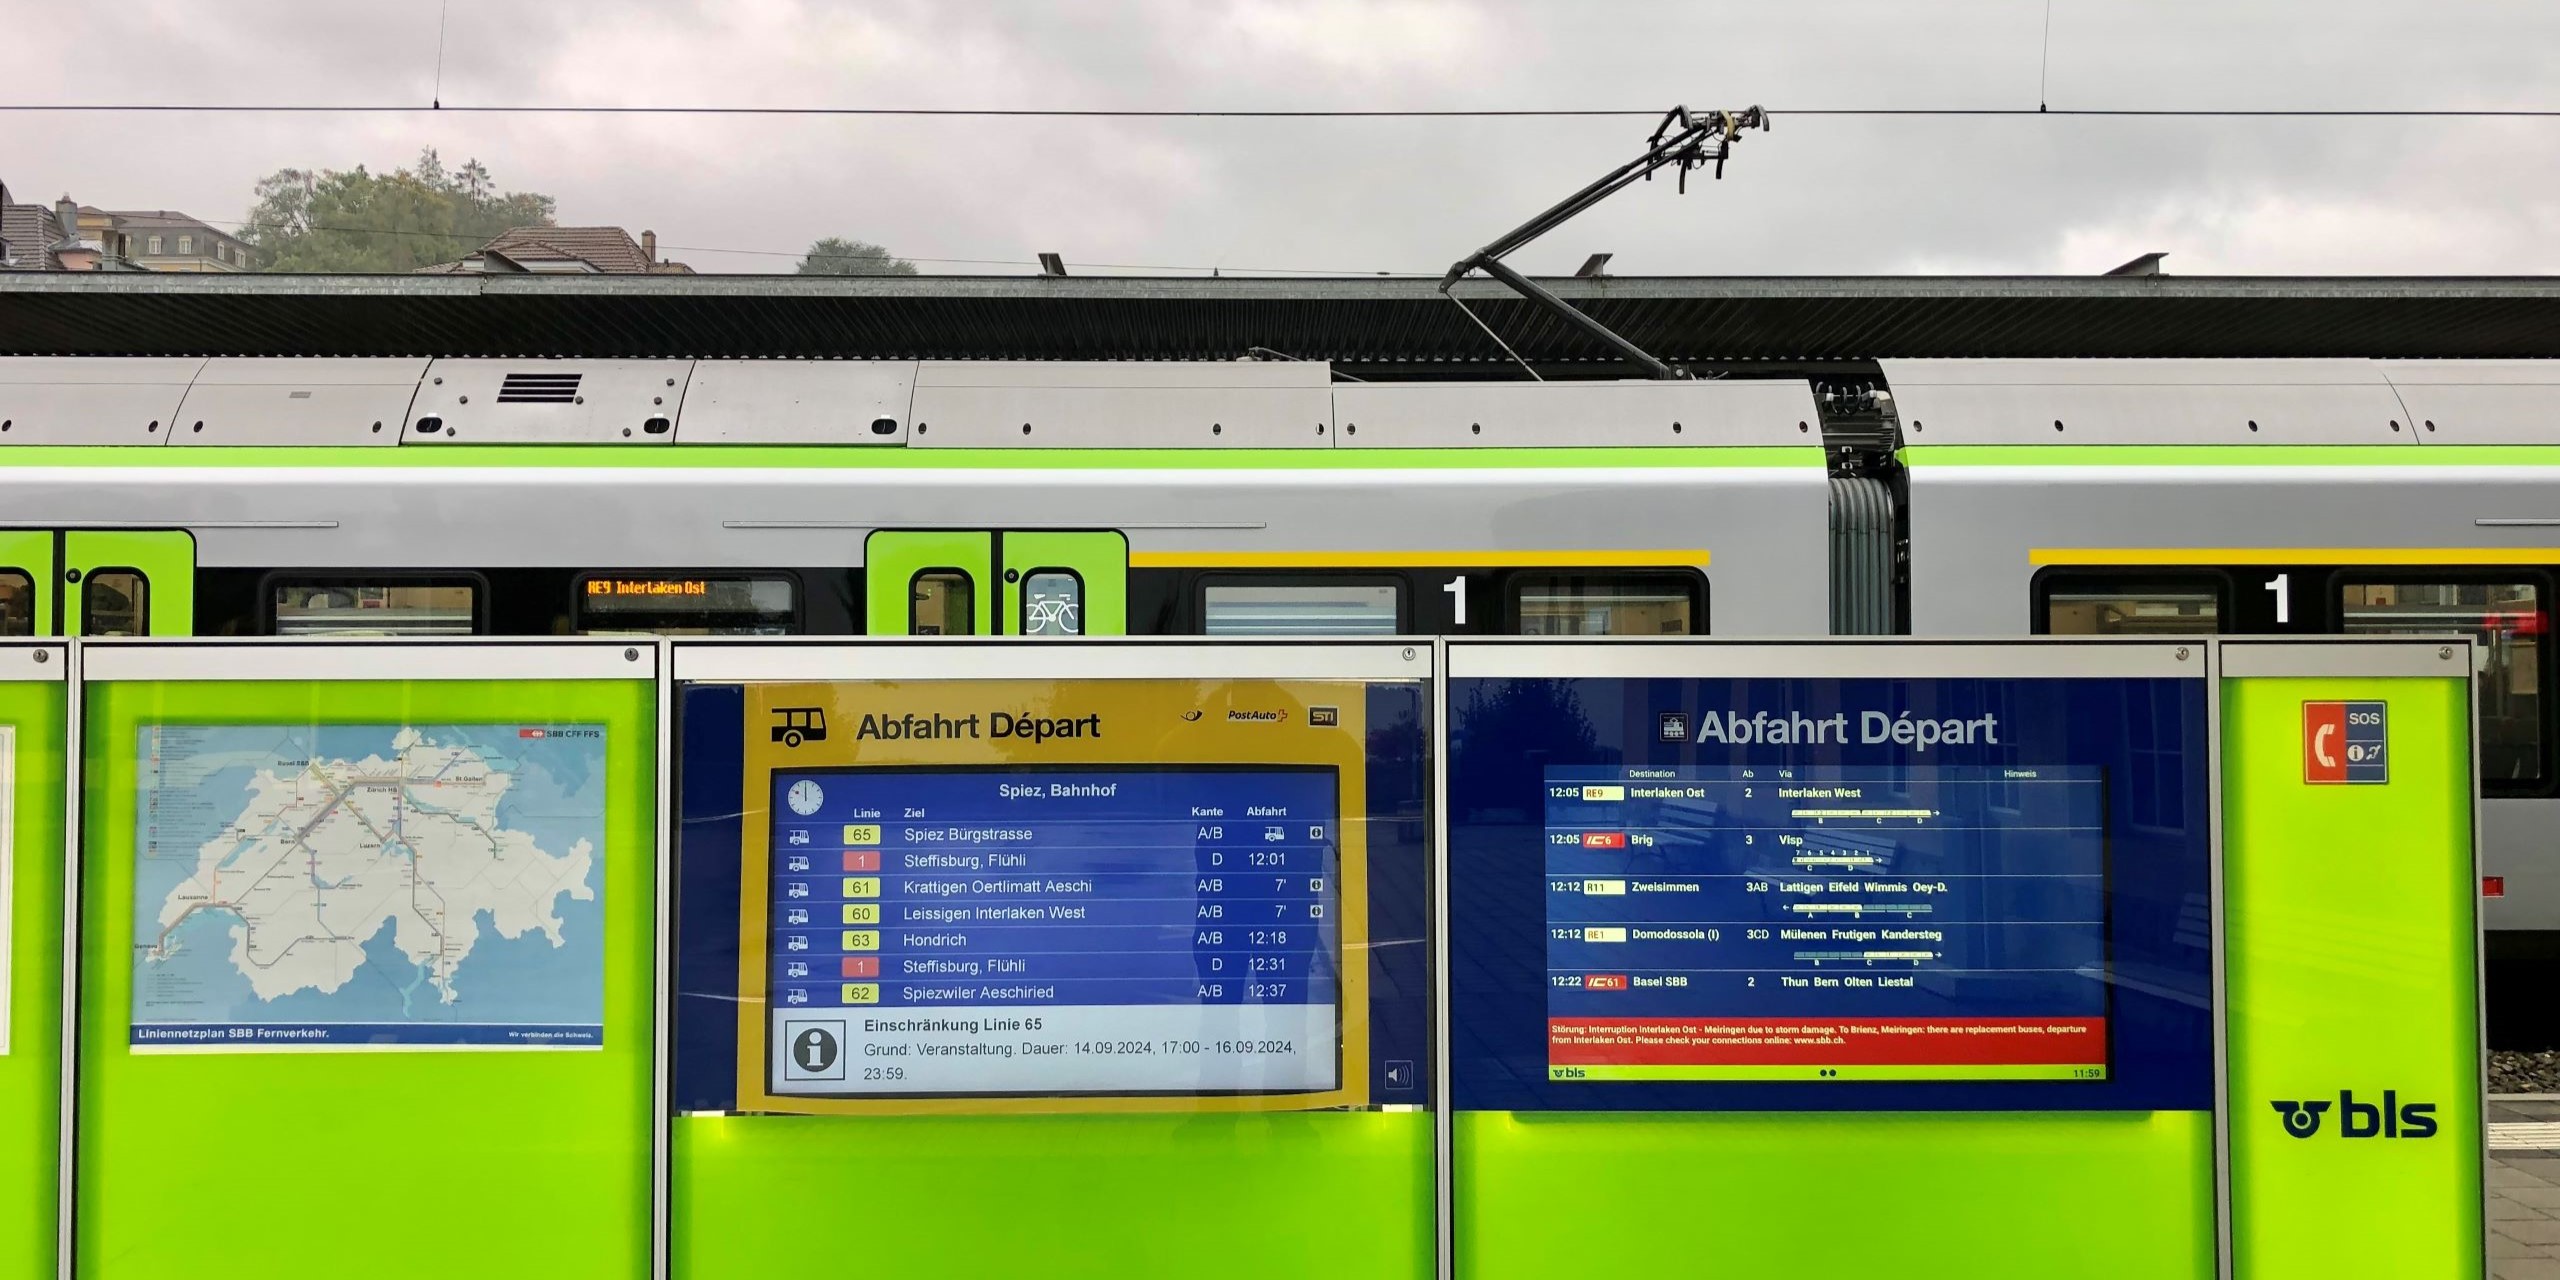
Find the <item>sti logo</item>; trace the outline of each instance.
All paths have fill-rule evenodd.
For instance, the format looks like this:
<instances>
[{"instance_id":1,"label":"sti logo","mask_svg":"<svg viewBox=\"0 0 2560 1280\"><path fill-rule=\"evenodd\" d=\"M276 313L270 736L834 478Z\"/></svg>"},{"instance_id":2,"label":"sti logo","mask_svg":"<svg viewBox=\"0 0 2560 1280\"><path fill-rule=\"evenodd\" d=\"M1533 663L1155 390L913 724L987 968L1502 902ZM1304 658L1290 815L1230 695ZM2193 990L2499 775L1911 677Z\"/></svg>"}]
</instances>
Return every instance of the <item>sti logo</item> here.
<instances>
[{"instance_id":1,"label":"sti logo","mask_svg":"<svg viewBox=\"0 0 2560 1280\"><path fill-rule=\"evenodd\" d=\"M1658 741L1666 743L1677 743L1686 744L1689 740L1689 718L1686 712L1665 712L1659 714L1658 729Z\"/></svg>"},{"instance_id":2,"label":"sti logo","mask_svg":"<svg viewBox=\"0 0 2560 1280\"><path fill-rule=\"evenodd\" d=\"M2384 1090L2380 1104L2356 1101L2351 1090L2343 1090L2336 1103L2340 1113L2339 1136L2349 1139L2386 1138L2426 1139L2438 1133L2434 1104L2420 1103L2400 1104L2396 1091ZM2297 1102L2280 1100L2269 1103L2280 1116L2285 1132L2296 1140L2316 1136L2332 1103L2326 1100Z\"/></svg>"}]
</instances>

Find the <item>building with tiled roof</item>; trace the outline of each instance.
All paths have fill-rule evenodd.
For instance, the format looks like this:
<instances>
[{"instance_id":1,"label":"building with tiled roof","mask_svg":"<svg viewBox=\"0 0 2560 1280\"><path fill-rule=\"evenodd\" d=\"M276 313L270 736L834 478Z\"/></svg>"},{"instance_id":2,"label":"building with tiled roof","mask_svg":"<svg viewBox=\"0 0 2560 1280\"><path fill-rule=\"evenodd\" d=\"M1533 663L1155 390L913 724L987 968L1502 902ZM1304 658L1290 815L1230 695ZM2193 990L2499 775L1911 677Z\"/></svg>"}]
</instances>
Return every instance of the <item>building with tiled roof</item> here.
<instances>
[{"instance_id":1,"label":"building with tiled roof","mask_svg":"<svg viewBox=\"0 0 2560 1280\"><path fill-rule=\"evenodd\" d=\"M0 269L24 272L132 271L142 269L132 259L127 237L116 231L103 211L85 210L66 197L50 206L9 203L0 207L0 241L7 242L6 262Z\"/></svg>"},{"instance_id":2,"label":"building with tiled roof","mask_svg":"<svg viewBox=\"0 0 2560 1280\"><path fill-rule=\"evenodd\" d=\"M693 274L689 265L657 259L655 232L644 230L636 241L624 228L608 226L569 227L528 226L511 229L462 259L417 269L419 274Z\"/></svg>"},{"instance_id":3,"label":"building with tiled roof","mask_svg":"<svg viewBox=\"0 0 2560 1280\"><path fill-rule=\"evenodd\" d=\"M59 270L60 263L53 253L54 246L64 237L51 205L15 203L4 183L0 183L0 270L25 271Z\"/></svg>"},{"instance_id":4,"label":"building with tiled roof","mask_svg":"<svg viewBox=\"0 0 2560 1280\"><path fill-rule=\"evenodd\" d=\"M112 211L74 203L67 196L52 205L14 202L4 184L0 184L0 270L27 271L149 270L191 272L236 272L250 270L251 248L236 237L174 210Z\"/></svg>"},{"instance_id":5,"label":"building with tiled roof","mask_svg":"<svg viewBox=\"0 0 2560 1280\"><path fill-rule=\"evenodd\" d=\"M134 262L148 270L184 272L241 272L251 270L252 248L237 236L180 212L167 210L100 210L85 206L81 210L84 226L100 223L127 237Z\"/></svg>"}]
</instances>

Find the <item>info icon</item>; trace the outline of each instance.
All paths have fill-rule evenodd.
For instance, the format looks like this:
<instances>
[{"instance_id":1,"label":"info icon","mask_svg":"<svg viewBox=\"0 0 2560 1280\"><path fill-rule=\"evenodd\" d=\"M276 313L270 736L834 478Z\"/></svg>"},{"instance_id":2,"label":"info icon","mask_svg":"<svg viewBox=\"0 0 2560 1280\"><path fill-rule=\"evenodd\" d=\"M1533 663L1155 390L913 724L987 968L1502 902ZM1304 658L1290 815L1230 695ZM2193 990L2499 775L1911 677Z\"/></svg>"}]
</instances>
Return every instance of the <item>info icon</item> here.
<instances>
[{"instance_id":1,"label":"info icon","mask_svg":"<svg viewBox=\"0 0 2560 1280\"><path fill-rule=\"evenodd\" d=\"M1685 712L1664 712L1659 715L1658 728L1658 741L1666 743L1685 743L1689 742L1690 728L1689 715Z\"/></svg>"},{"instance_id":2,"label":"info icon","mask_svg":"<svg viewBox=\"0 0 2560 1280\"><path fill-rule=\"evenodd\" d=\"M787 1082L843 1081L847 1078L844 1058L845 1022L841 1019L786 1019L782 1024L782 1047L784 1052L783 1079Z\"/></svg>"}]
</instances>

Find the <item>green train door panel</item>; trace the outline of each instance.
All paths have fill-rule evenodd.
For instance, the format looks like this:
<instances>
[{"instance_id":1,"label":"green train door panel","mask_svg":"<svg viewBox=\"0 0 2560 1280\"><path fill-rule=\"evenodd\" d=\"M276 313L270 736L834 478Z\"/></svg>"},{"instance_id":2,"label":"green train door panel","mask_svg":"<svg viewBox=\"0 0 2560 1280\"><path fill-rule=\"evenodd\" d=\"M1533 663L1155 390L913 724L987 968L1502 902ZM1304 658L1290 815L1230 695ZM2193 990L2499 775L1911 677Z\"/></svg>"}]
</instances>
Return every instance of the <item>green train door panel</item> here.
<instances>
[{"instance_id":1,"label":"green train door panel","mask_svg":"<svg viewBox=\"0 0 2560 1280\"><path fill-rule=\"evenodd\" d=\"M1001 568L999 624L1005 633L1031 636L1126 635L1127 540L1121 532L1108 530L1085 532L1018 532L999 535Z\"/></svg>"},{"instance_id":2,"label":"green train door panel","mask_svg":"<svg viewBox=\"0 0 2560 1280\"><path fill-rule=\"evenodd\" d=\"M868 535L865 551L866 634L879 635L1121 635L1126 633L1127 542L1119 531L1032 532L880 530Z\"/></svg>"},{"instance_id":3,"label":"green train door panel","mask_svg":"<svg viewBox=\"0 0 2560 1280\"><path fill-rule=\"evenodd\" d=\"M63 534L60 581L62 634L91 637L123 635L187 635L193 633L195 549L192 535L185 531L73 531Z\"/></svg>"},{"instance_id":4,"label":"green train door panel","mask_svg":"<svg viewBox=\"0 0 2560 1280\"><path fill-rule=\"evenodd\" d=\"M56 534L48 530L0 530L0 638L55 636L53 583L57 580Z\"/></svg>"},{"instance_id":5,"label":"green train door panel","mask_svg":"<svg viewBox=\"0 0 2560 1280\"><path fill-rule=\"evenodd\" d=\"M865 548L866 633L874 635L993 635L994 593L989 589L995 536L987 531L880 531L869 534Z\"/></svg>"}]
</instances>

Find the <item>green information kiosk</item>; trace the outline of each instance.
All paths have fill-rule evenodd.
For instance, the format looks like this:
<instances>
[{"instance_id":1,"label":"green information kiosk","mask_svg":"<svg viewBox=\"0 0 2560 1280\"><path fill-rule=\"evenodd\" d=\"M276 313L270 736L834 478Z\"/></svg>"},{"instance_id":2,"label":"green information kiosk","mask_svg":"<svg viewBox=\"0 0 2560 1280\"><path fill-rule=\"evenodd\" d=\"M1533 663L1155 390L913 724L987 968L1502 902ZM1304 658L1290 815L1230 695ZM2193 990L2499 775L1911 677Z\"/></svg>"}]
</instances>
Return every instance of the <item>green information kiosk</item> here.
<instances>
[{"instance_id":1,"label":"green information kiosk","mask_svg":"<svg viewBox=\"0 0 2560 1280\"><path fill-rule=\"evenodd\" d=\"M2357 637L2328 641L995 641L0 641L0 1220L0 1280L198 1275L441 1277L464 1273L696 1280L737 1275L1455 1277L1838 1275L2236 1280L2486 1276L2471 644Z\"/></svg>"},{"instance_id":2,"label":"green information kiosk","mask_svg":"<svg viewBox=\"0 0 2560 1280\"><path fill-rule=\"evenodd\" d=\"M133 641L82 646L82 809L73 1262L81 1280L182 1276L439 1278L479 1270L520 1275L642 1277L650 1263L658 647L614 641L517 643Z\"/></svg>"},{"instance_id":3,"label":"green information kiosk","mask_svg":"<svg viewBox=\"0 0 2560 1280\"><path fill-rule=\"evenodd\" d=\"M2478 874L2473 860L2475 776L2473 648L2459 641L2222 642L2220 695L2230 1261L2240 1280L2485 1275L2482 1006L2479 997Z\"/></svg>"},{"instance_id":4,"label":"green information kiosk","mask_svg":"<svg viewBox=\"0 0 2560 1280\"><path fill-rule=\"evenodd\" d=\"M790 647L688 643L675 649L681 749L673 1033L672 1272L684 1276L872 1273L926 1276L1424 1276L1433 1266L1433 1145L1428 954L1428 731L1433 649L1428 644L1106 644L1060 641L1029 645L913 642Z\"/></svg>"},{"instance_id":5,"label":"green information kiosk","mask_svg":"<svg viewBox=\"0 0 2560 1280\"><path fill-rule=\"evenodd\" d=\"M2334 644L2164 643L1451 644L1446 691L1446 1267L1466 1278L1587 1274L2193 1277L2479 1276L2482 1272L2480 1091L2467 646L2432 641Z\"/></svg>"},{"instance_id":6,"label":"green information kiosk","mask_svg":"<svg viewBox=\"0 0 2560 1280\"><path fill-rule=\"evenodd\" d=\"M68 646L58 642L0 642L0 1280L49 1280L57 1273L59 1156L62 1115L60 1067L63 960L63 878Z\"/></svg>"}]
</instances>

